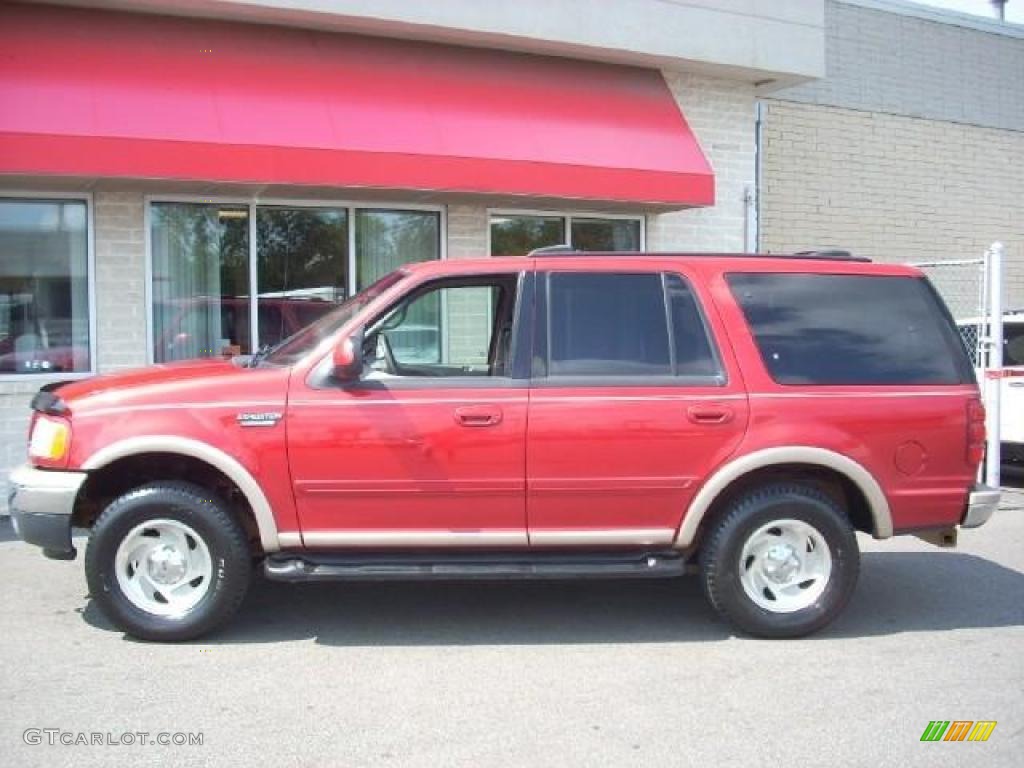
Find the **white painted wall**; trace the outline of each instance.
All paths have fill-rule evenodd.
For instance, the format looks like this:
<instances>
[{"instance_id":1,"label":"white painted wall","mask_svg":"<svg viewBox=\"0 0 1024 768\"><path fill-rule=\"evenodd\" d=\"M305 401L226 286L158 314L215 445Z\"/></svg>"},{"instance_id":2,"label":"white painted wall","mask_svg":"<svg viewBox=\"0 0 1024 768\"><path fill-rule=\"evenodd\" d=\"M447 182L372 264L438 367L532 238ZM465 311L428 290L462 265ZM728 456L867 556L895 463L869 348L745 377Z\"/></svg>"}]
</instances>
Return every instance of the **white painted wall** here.
<instances>
[{"instance_id":1,"label":"white painted wall","mask_svg":"<svg viewBox=\"0 0 1024 768\"><path fill-rule=\"evenodd\" d=\"M244 20L384 35L669 68L683 68L721 77L735 77L752 82L794 83L825 75L824 0L517 0L513 2L470 0L435 0L429 3L400 0L62 0L65 4Z\"/></svg>"}]
</instances>

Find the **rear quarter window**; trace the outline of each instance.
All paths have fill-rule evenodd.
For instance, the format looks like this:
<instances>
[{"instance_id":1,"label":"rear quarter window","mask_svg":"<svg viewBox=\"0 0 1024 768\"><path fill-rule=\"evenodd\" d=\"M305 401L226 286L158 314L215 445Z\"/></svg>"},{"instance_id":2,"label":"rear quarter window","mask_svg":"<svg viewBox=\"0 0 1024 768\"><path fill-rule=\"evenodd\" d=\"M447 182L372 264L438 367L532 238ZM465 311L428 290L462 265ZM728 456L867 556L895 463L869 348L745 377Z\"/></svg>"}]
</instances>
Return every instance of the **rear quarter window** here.
<instances>
[{"instance_id":1,"label":"rear quarter window","mask_svg":"<svg viewBox=\"0 0 1024 768\"><path fill-rule=\"evenodd\" d=\"M745 273L727 275L728 284L746 319L768 372L777 383L789 385L951 385L973 380L971 368L950 315L926 279L896 276Z\"/></svg>"}]
</instances>

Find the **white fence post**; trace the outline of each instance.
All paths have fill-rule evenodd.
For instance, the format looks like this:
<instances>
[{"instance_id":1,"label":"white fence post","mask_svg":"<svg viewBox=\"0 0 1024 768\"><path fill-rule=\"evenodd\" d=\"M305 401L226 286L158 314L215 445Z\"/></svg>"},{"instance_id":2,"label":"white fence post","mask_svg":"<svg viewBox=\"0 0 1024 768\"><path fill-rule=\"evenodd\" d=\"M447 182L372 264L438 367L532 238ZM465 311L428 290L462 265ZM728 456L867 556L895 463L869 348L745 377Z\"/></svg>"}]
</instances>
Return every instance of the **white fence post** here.
<instances>
[{"instance_id":1,"label":"white fence post","mask_svg":"<svg viewBox=\"0 0 1024 768\"><path fill-rule=\"evenodd\" d=\"M985 402L987 415L986 484L998 488L1001 480L1001 438L1000 434L1001 420L1001 398L1003 367L1003 267L1004 247L1002 243L996 242L991 245L987 253L988 273L989 315L987 319L987 341L988 351L984 385Z\"/></svg>"}]
</instances>

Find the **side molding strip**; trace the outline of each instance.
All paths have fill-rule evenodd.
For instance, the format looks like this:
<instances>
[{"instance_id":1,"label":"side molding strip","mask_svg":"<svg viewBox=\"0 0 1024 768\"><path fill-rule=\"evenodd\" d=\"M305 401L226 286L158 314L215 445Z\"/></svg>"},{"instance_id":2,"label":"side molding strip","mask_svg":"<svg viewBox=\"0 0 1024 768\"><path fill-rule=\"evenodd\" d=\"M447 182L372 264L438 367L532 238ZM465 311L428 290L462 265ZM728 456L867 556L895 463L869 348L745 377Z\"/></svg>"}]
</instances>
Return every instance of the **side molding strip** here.
<instances>
[{"instance_id":1,"label":"side molding strip","mask_svg":"<svg viewBox=\"0 0 1024 768\"><path fill-rule=\"evenodd\" d=\"M302 538L306 547L318 548L437 547L527 547L526 531L516 530L452 531L440 530L357 530L349 529L332 531L303 531Z\"/></svg>"},{"instance_id":2,"label":"side molding strip","mask_svg":"<svg viewBox=\"0 0 1024 768\"><path fill-rule=\"evenodd\" d=\"M796 463L822 466L834 470L850 479L863 493L868 503L874 523L874 538L881 539L893 537L893 529L889 504L881 487L871 474L860 464L841 454L827 449L807 446L784 446L763 449L741 457L720 468L700 490L687 510L674 544L676 548L684 549L692 544L704 515L721 492L735 480L755 470L774 465Z\"/></svg>"},{"instance_id":3,"label":"side molding strip","mask_svg":"<svg viewBox=\"0 0 1024 768\"><path fill-rule=\"evenodd\" d=\"M671 546L676 531L670 528L623 528L621 529L530 529L529 534L530 544L534 546L567 547L609 546Z\"/></svg>"},{"instance_id":4,"label":"side molding strip","mask_svg":"<svg viewBox=\"0 0 1024 768\"><path fill-rule=\"evenodd\" d=\"M119 459L143 453L173 453L190 456L210 464L222 472L235 483L245 496L254 514L259 531L262 546L265 552L274 552L280 549L277 526L271 507L260 486L248 471L235 459L226 453L200 441L171 435L154 435L129 438L112 444L93 454L81 467L85 470L93 470L101 468Z\"/></svg>"}]
</instances>

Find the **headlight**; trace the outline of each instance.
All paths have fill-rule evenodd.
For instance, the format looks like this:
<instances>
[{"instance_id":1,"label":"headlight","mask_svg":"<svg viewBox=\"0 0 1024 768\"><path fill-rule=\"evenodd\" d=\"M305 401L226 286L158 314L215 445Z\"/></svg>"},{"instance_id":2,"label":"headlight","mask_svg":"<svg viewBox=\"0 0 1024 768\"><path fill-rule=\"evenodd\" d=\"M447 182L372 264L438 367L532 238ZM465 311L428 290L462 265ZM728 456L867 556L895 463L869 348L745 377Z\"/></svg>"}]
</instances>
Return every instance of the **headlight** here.
<instances>
[{"instance_id":1,"label":"headlight","mask_svg":"<svg viewBox=\"0 0 1024 768\"><path fill-rule=\"evenodd\" d=\"M29 446L29 454L32 458L50 461L59 461L65 458L70 442L70 426L64 421L43 416L39 416L36 421L31 434Z\"/></svg>"}]
</instances>

